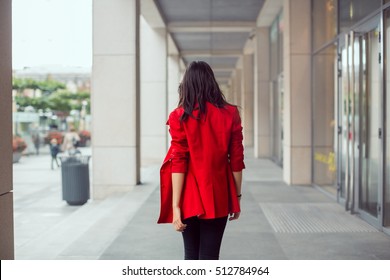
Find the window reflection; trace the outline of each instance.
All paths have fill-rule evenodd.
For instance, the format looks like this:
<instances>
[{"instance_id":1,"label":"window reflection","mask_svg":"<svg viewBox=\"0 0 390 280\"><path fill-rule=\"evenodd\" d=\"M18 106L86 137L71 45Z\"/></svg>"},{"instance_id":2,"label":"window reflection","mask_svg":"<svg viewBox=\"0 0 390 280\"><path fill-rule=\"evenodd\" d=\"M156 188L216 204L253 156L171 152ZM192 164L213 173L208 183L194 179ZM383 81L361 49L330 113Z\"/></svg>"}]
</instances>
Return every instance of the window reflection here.
<instances>
[{"instance_id":1,"label":"window reflection","mask_svg":"<svg viewBox=\"0 0 390 280\"><path fill-rule=\"evenodd\" d=\"M313 15L314 13L313 20L313 43L314 49L318 49L326 43L334 39L337 33L337 0L316 0L312 1L313 5Z\"/></svg>"},{"instance_id":2,"label":"window reflection","mask_svg":"<svg viewBox=\"0 0 390 280\"><path fill-rule=\"evenodd\" d=\"M350 27L370 14L381 7L381 0L339 0L339 7L340 11L339 16L339 23L340 33L347 31ZM312 1L315 2L317 1Z\"/></svg>"},{"instance_id":3,"label":"window reflection","mask_svg":"<svg viewBox=\"0 0 390 280\"><path fill-rule=\"evenodd\" d=\"M334 109L335 89L335 78L336 48L333 44L314 56L313 61L313 81L314 85L313 98L313 115L314 119L313 132L314 153L313 157L314 167L314 183L321 186L335 186L336 174L335 145L336 145L335 130L335 113Z\"/></svg>"}]
</instances>

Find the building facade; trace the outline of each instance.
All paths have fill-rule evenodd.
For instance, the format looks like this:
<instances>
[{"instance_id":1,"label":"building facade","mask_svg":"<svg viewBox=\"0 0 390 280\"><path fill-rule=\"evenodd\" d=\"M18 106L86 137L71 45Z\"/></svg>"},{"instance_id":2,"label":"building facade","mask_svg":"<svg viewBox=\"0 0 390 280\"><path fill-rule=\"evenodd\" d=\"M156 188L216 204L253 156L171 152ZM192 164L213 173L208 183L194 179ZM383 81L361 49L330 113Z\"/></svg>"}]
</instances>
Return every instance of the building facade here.
<instances>
[{"instance_id":1,"label":"building facade","mask_svg":"<svg viewBox=\"0 0 390 280\"><path fill-rule=\"evenodd\" d=\"M286 181L301 184L304 176L309 176L308 183L320 187L337 199L350 212L358 215L377 228L389 233L390 205L390 184L389 180L390 154L387 148L390 143L389 124L386 118L389 109L387 56L390 49L389 32L389 1L320 0L318 1L294 1L294 5L289 5L293 1L284 1L279 12L268 29L270 53L270 98L271 148L270 155L284 170L284 174L292 174L291 180L285 176ZM302 174L298 180L294 179L295 168L301 168L302 162L309 174ZM304 139L300 139L303 135L294 138L294 134L299 133L302 125L306 131ZM300 154L294 156L294 149ZM304 147L308 148L307 155Z\"/></svg>"},{"instance_id":2,"label":"building facade","mask_svg":"<svg viewBox=\"0 0 390 280\"><path fill-rule=\"evenodd\" d=\"M283 177L288 184L315 186L332 196L350 212L358 215L377 228L390 235L390 123L387 116L390 106L388 95L389 75L387 59L390 48L390 0L289 0L241 1L243 10L246 3L256 6L256 15L235 13L229 20L217 12L224 9L212 1L188 1L194 3L208 2L213 12L207 22L198 22L196 16L186 21L170 10L168 5L185 5L187 1L151 0L135 1L115 0L93 0L93 68L92 72L93 164L93 195L95 199L102 199L116 192L128 192L141 181L140 168L142 163L162 159L169 144L168 132L164 125L168 112L177 104L177 88L186 65L190 60L203 59L210 62L229 101L240 106L244 125L245 144L256 158L270 158L283 169ZM12 199L11 153L6 139L11 139L11 82L11 42L3 39L0 43L0 101L1 127L0 150L4 156L0 163L0 226L1 258L13 258ZM0 1L1 38L11 38L11 0ZM229 38L245 38L229 49L222 43L227 33ZM206 49L193 43L195 33L198 43L208 37L212 43ZM194 15L201 15L203 10L199 7L191 10ZM226 48L215 49L220 44Z\"/></svg>"}]
</instances>

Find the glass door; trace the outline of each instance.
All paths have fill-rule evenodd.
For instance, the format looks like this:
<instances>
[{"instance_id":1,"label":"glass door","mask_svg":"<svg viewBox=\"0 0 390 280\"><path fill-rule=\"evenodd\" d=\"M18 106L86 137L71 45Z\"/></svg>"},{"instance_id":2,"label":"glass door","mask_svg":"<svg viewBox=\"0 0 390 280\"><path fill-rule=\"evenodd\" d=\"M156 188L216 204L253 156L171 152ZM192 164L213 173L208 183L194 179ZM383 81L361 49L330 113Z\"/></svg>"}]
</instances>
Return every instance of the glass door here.
<instances>
[{"instance_id":1,"label":"glass door","mask_svg":"<svg viewBox=\"0 0 390 280\"><path fill-rule=\"evenodd\" d=\"M351 86L350 79L351 78L350 71L350 60L351 48L349 44L349 34L347 34L344 39L344 41L340 40L339 59L339 82L338 115L338 166L339 164L338 173L338 197L346 201L347 195L347 189L349 188L350 174L350 151L349 147L350 143L350 113L351 109L350 96L351 91L350 86ZM349 200L346 204L346 210L350 209ZM349 196L349 189L348 194Z\"/></svg>"},{"instance_id":2,"label":"glass door","mask_svg":"<svg viewBox=\"0 0 390 280\"><path fill-rule=\"evenodd\" d=\"M345 35L340 44L340 68L341 72L339 92L339 115L338 126L339 138L338 161L341 166L338 170L339 198L344 201L346 210L359 214L369 222L377 227L381 226L380 204L381 198L381 166L380 161L382 152L379 131L381 122L380 114L381 110L380 61L380 43L379 16Z\"/></svg>"},{"instance_id":3,"label":"glass door","mask_svg":"<svg viewBox=\"0 0 390 280\"><path fill-rule=\"evenodd\" d=\"M358 50L358 45L354 37L355 33L350 31L340 42L340 62L341 66L339 103L339 118L338 122L339 144L342 146L338 148L339 154L338 153L340 167L339 169L339 197L345 201L345 207L347 211L353 209L355 189L355 182L354 182L356 137L355 128L355 107L357 94L356 93L356 74L355 70L359 65L359 61L356 53Z\"/></svg>"},{"instance_id":4,"label":"glass door","mask_svg":"<svg viewBox=\"0 0 390 280\"><path fill-rule=\"evenodd\" d=\"M385 135L384 139L385 143L385 156L384 154L385 162L384 168L385 172L384 181L384 186L383 223L384 227L390 231L390 69L388 69L389 65L390 47L390 9L385 10L384 33L384 51L386 63L385 74L385 81L384 85L386 90L385 91L385 100L384 104L385 108L385 130L383 134Z\"/></svg>"},{"instance_id":5,"label":"glass door","mask_svg":"<svg viewBox=\"0 0 390 280\"><path fill-rule=\"evenodd\" d=\"M379 26L369 32L365 33L358 37L360 48L361 71L360 76L359 107L359 157L359 167L361 175L359 187L359 208L373 217L378 218L379 207L380 169L380 140L378 136L378 132L380 128L380 105L381 89L379 75L380 66L378 54L380 53L379 46Z\"/></svg>"}]
</instances>

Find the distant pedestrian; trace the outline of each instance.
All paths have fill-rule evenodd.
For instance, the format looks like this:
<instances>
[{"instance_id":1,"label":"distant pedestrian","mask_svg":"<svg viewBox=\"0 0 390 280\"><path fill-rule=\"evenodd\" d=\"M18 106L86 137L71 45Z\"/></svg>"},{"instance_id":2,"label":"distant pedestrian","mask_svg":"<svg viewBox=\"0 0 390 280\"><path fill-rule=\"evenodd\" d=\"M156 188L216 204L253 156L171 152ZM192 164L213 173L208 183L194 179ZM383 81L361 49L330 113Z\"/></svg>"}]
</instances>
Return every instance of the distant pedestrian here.
<instances>
[{"instance_id":1,"label":"distant pedestrian","mask_svg":"<svg viewBox=\"0 0 390 280\"><path fill-rule=\"evenodd\" d=\"M80 141L80 137L73 126L72 125L69 129L69 131L65 134L64 139L62 146L62 150L65 152L67 152L70 154L75 154L80 152L77 149L78 145Z\"/></svg>"},{"instance_id":2,"label":"distant pedestrian","mask_svg":"<svg viewBox=\"0 0 390 280\"><path fill-rule=\"evenodd\" d=\"M240 215L240 206L242 175L242 169L244 169L243 136L240 116L237 107L228 103L221 91L211 68L207 63L201 61L191 62L185 73L179 88L179 106L170 115L167 123L172 137L171 146L161 168L160 186L161 190L161 208L158 223L172 223L175 230L182 233L184 243L185 259L219 259L220 248L227 220L237 220Z\"/></svg>"},{"instance_id":3,"label":"distant pedestrian","mask_svg":"<svg viewBox=\"0 0 390 280\"><path fill-rule=\"evenodd\" d=\"M60 151L60 147L56 138L54 138L50 141L50 145L51 161L51 168L53 171L54 167L54 162L56 163L57 167L61 166L59 165L57 156Z\"/></svg>"},{"instance_id":4,"label":"distant pedestrian","mask_svg":"<svg viewBox=\"0 0 390 280\"><path fill-rule=\"evenodd\" d=\"M34 145L35 149L36 155L39 155L40 141L41 140L40 137L39 131L38 129L34 129L31 134L32 141Z\"/></svg>"}]
</instances>

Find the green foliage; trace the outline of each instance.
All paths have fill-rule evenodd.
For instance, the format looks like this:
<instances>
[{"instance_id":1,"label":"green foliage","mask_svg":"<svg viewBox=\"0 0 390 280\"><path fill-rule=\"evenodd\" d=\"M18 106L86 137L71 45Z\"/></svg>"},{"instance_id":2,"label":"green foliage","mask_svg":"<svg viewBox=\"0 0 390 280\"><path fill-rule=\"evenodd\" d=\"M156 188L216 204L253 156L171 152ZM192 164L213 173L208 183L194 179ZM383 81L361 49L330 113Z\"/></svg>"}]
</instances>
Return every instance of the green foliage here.
<instances>
[{"instance_id":1,"label":"green foliage","mask_svg":"<svg viewBox=\"0 0 390 280\"><path fill-rule=\"evenodd\" d=\"M60 89L64 89L66 88L65 84L62 83L54 80L48 79L44 81L38 81L31 79L25 78L27 79L15 78L13 80L13 89L14 89L19 92L23 92L23 90L27 89L40 90L45 94L50 94Z\"/></svg>"},{"instance_id":2,"label":"green foliage","mask_svg":"<svg viewBox=\"0 0 390 280\"><path fill-rule=\"evenodd\" d=\"M39 88L42 92L46 94L50 94L58 90L67 88L66 87L65 84L62 83L54 80L45 80L47 81L39 82Z\"/></svg>"},{"instance_id":3,"label":"green foliage","mask_svg":"<svg viewBox=\"0 0 390 280\"><path fill-rule=\"evenodd\" d=\"M19 93L23 92L24 89L34 89L32 90L40 89L44 94L39 97L29 97L18 94L14 97L19 111L24 111L25 107L32 106L37 111L40 109L44 110L49 109L53 111L60 111L68 114L72 110L81 110L83 101L87 101L87 113L90 113L90 92L82 92L72 93L65 90L65 86L64 84L54 80L47 80L42 82L29 79L21 79L15 78L13 81L13 88Z\"/></svg>"},{"instance_id":4,"label":"green foliage","mask_svg":"<svg viewBox=\"0 0 390 280\"><path fill-rule=\"evenodd\" d=\"M56 104L59 104L59 100L63 100L60 102L66 102L69 109L65 111L75 110L79 110L79 112L82 108L82 102L86 100L89 105L90 101L90 93L86 92L81 92L73 93L65 91L57 91L50 96L50 100L52 100L52 102L56 101Z\"/></svg>"},{"instance_id":5,"label":"green foliage","mask_svg":"<svg viewBox=\"0 0 390 280\"><path fill-rule=\"evenodd\" d=\"M69 101L70 100L68 100L64 98L60 95L56 93L54 93L48 97L49 104L49 108L53 111L57 111L68 112L72 109L72 107Z\"/></svg>"},{"instance_id":6,"label":"green foliage","mask_svg":"<svg viewBox=\"0 0 390 280\"><path fill-rule=\"evenodd\" d=\"M26 89L31 89L35 90L39 88L39 83L41 83L37 81L32 79L24 79L14 78L13 81L13 89L18 90L16 91L21 92Z\"/></svg>"},{"instance_id":7,"label":"green foliage","mask_svg":"<svg viewBox=\"0 0 390 280\"><path fill-rule=\"evenodd\" d=\"M18 110L21 111L23 111L26 107L31 106L37 110L41 109L43 110L47 108L50 108L49 102L48 102L47 98L41 98L43 97L36 98L32 98L24 96L16 96L15 98L16 104L20 105L19 106Z\"/></svg>"}]
</instances>

